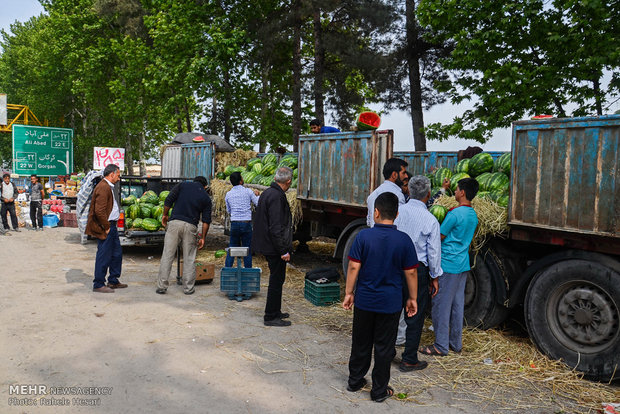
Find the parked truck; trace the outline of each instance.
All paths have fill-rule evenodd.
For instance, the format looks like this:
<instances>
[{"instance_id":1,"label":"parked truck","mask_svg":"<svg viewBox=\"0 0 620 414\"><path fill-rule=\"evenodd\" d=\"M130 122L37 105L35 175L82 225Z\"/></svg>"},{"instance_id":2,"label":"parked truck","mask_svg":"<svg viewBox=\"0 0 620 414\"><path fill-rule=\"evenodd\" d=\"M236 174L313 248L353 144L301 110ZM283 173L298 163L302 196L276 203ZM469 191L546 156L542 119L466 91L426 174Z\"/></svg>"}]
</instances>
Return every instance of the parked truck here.
<instances>
[{"instance_id":1,"label":"parked truck","mask_svg":"<svg viewBox=\"0 0 620 414\"><path fill-rule=\"evenodd\" d=\"M512 165L508 217L509 233L506 238L491 239L479 252L467 282L465 316L467 325L489 328L499 325L512 309L522 308L530 338L543 353L583 372L587 378L606 381L619 377L620 353L620 114L597 117L546 119L514 122L512 134ZM430 167L449 166L456 163L456 152L424 152L392 153L393 135L391 131L358 133L320 134L300 137L298 198L302 201L304 222L300 227L301 238L313 236L329 236L337 239L334 257L341 259L346 270L348 252L355 237L366 225L366 198L383 180L380 169L387 158L399 156L408 161L412 174L426 174Z\"/></svg>"}]
</instances>

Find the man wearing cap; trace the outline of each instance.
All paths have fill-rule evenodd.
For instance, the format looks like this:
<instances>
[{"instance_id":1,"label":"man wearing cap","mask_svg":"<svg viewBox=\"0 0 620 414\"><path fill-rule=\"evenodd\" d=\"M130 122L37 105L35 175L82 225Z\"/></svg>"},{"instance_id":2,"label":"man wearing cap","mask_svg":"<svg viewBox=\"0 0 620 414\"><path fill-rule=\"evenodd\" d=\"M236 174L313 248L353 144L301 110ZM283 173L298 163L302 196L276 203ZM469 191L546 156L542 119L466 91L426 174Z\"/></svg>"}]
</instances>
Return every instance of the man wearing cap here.
<instances>
[{"instance_id":1,"label":"man wearing cap","mask_svg":"<svg viewBox=\"0 0 620 414\"><path fill-rule=\"evenodd\" d=\"M95 264L93 287L93 291L99 293L113 293L115 289L126 288L127 285L119 282L122 266L122 252L117 227L117 221L121 215L115 192L114 186L120 179L120 172L119 167L113 164L108 164L103 171L104 178L94 189L85 233L98 239L98 246ZM109 272L107 287L105 281L107 272Z\"/></svg>"}]
</instances>

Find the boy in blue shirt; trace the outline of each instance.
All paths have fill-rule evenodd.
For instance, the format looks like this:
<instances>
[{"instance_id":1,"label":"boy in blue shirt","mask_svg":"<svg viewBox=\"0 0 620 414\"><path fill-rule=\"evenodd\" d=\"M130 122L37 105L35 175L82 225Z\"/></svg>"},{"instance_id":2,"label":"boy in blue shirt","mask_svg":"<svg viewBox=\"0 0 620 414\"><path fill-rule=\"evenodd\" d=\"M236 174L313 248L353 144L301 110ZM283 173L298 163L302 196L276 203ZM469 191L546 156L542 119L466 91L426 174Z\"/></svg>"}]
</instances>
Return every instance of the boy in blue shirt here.
<instances>
[{"instance_id":1,"label":"boy in blue shirt","mask_svg":"<svg viewBox=\"0 0 620 414\"><path fill-rule=\"evenodd\" d=\"M378 196L374 204L374 216L375 226L361 231L356 238L350 251L343 308L350 310L355 303L353 321L351 353L349 363L349 374L347 390L353 392L360 390L368 383L364 377L369 369L374 346L374 365L372 373L371 399L376 402L383 402L395 393L389 385L391 363L395 355L395 344L402 302L403 283L407 283L409 295L406 305L407 314L412 317L417 311L417 271L418 261L414 245L407 234L397 230L393 223L398 213L398 197L389 191Z\"/></svg>"},{"instance_id":2,"label":"boy in blue shirt","mask_svg":"<svg viewBox=\"0 0 620 414\"><path fill-rule=\"evenodd\" d=\"M478 182L471 178L466 178L459 181L455 193L455 197L459 205L449 211L441 225L440 230L442 242L441 249L441 267L445 273L438 278L439 286L437 294L432 300L432 318L435 335L435 344L421 347L418 352L428 355L445 356L451 350L458 353L462 350L462 335L464 304L464 296L467 274L470 269L469 252L469 247L478 224L478 219L476 213L471 205L471 201L478 192Z\"/></svg>"}]
</instances>

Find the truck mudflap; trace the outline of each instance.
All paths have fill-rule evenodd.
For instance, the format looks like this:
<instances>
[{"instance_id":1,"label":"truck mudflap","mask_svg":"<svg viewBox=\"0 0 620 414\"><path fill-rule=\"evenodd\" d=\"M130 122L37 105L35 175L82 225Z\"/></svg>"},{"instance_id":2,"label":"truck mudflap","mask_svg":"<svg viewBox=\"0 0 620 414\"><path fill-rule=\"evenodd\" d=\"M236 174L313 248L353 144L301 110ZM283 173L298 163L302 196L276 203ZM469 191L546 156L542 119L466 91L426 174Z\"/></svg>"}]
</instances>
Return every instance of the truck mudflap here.
<instances>
[{"instance_id":1,"label":"truck mudflap","mask_svg":"<svg viewBox=\"0 0 620 414\"><path fill-rule=\"evenodd\" d=\"M121 246L132 246L155 245L160 245L164 243L165 231L152 232L139 230L132 230L121 233L119 236Z\"/></svg>"}]
</instances>

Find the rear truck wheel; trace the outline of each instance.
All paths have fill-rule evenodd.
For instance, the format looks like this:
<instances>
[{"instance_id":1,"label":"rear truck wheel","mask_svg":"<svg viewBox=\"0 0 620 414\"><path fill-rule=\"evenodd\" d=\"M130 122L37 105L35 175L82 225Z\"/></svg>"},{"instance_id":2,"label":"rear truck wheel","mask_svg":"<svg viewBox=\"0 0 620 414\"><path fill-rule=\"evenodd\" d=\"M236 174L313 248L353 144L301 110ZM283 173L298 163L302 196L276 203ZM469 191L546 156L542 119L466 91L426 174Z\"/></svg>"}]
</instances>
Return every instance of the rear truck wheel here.
<instances>
[{"instance_id":1,"label":"rear truck wheel","mask_svg":"<svg viewBox=\"0 0 620 414\"><path fill-rule=\"evenodd\" d=\"M510 311L498 301L498 293L495 287L497 283L503 283L504 279L498 264L498 260L493 253L491 249L485 249L478 254L475 265L468 274L465 290L464 311L464 317L466 326L488 329L495 327L505 320Z\"/></svg>"},{"instance_id":2,"label":"rear truck wheel","mask_svg":"<svg viewBox=\"0 0 620 414\"><path fill-rule=\"evenodd\" d=\"M567 365L580 371L589 379L606 381L620 377L620 291L620 273L600 263L586 260L565 260L554 264L539 272L530 283L525 300L525 315L528 331L533 341L540 350L551 358L561 360Z\"/></svg>"},{"instance_id":3,"label":"rear truck wheel","mask_svg":"<svg viewBox=\"0 0 620 414\"><path fill-rule=\"evenodd\" d=\"M344 246L342 260L344 279L346 280L349 261L348 256L351 249L353 243L360 231L368 227L362 226L361 227L355 228L350 234Z\"/></svg>"}]
</instances>

